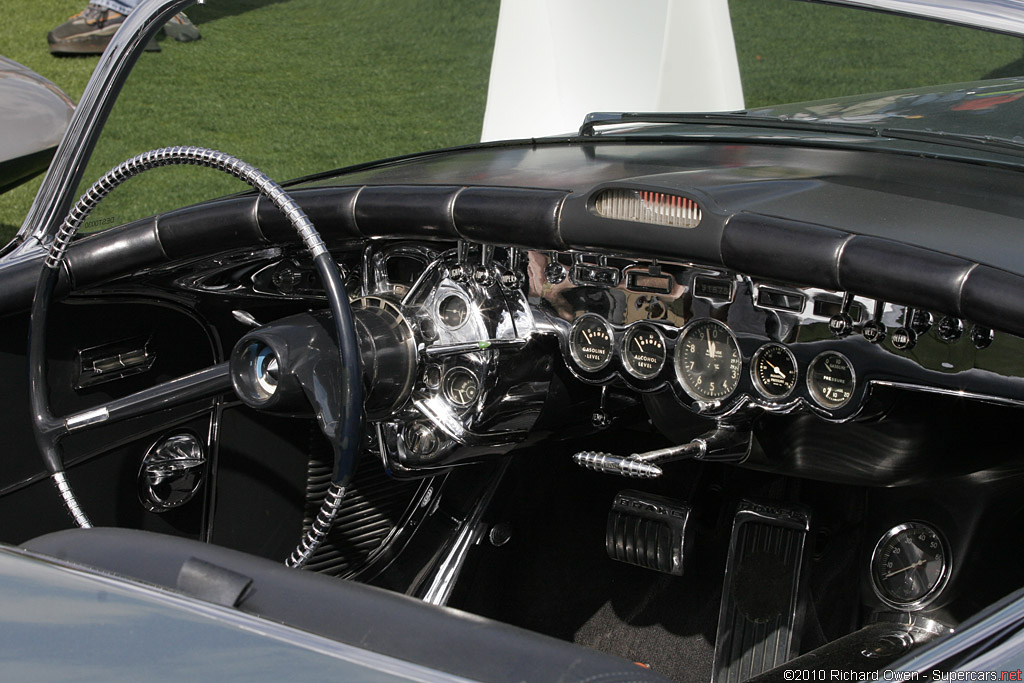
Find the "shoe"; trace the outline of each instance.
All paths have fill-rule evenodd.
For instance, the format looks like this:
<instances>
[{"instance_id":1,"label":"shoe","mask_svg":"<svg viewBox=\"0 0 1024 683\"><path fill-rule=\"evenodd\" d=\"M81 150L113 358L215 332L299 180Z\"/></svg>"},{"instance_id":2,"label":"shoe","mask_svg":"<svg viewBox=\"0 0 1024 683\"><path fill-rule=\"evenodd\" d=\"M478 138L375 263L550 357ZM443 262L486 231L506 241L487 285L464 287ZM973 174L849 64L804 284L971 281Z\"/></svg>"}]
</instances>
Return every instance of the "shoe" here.
<instances>
[{"instance_id":1,"label":"shoe","mask_svg":"<svg viewBox=\"0 0 1024 683\"><path fill-rule=\"evenodd\" d=\"M101 54L123 22L126 16L113 10L90 3L86 8L49 32L47 38L51 54ZM152 39L146 46L146 51L160 51L160 46Z\"/></svg>"},{"instance_id":2,"label":"shoe","mask_svg":"<svg viewBox=\"0 0 1024 683\"><path fill-rule=\"evenodd\" d=\"M190 42L201 39L201 35L199 31L196 27L183 12L179 12L164 25L163 30L167 36L179 42Z\"/></svg>"}]
</instances>

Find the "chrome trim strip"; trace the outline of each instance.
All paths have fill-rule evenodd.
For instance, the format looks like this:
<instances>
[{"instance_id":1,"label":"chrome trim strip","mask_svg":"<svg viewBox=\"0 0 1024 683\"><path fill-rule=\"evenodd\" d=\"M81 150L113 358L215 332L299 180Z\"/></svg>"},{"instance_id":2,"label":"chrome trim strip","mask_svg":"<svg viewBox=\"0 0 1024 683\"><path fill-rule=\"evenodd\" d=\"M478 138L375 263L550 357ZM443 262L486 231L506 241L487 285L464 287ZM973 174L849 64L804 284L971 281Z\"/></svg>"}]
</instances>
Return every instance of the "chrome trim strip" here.
<instances>
[{"instance_id":1,"label":"chrome trim strip","mask_svg":"<svg viewBox=\"0 0 1024 683\"><path fill-rule=\"evenodd\" d=\"M464 519L457 535L444 558L438 566L431 581L422 598L425 603L441 606L446 605L460 574L469 551L483 534L484 528L481 524L483 514L489 506L508 468L511 459L505 458L466 519Z\"/></svg>"},{"instance_id":2,"label":"chrome trim strip","mask_svg":"<svg viewBox=\"0 0 1024 683\"><path fill-rule=\"evenodd\" d=\"M104 422L109 419L110 414L106 405L101 407L73 415L65 419L65 426L68 432L72 432L96 424Z\"/></svg>"},{"instance_id":3,"label":"chrome trim strip","mask_svg":"<svg viewBox=\"0 0 1024 683\"><path fill-rule=\"evenodd\" d=\"M101 57L88 83L36 196L17 235L22 242L17 251L34 249L54 236L73 203L75 194L104 123L125 81L148 41L173 15L191 5L195 0L146 0L126 18Z\"/></svg>"},{"instance_id":4,"label":"chrome trim strip","mask_svg":"<svg viewBox=\"0 0 1024 683\"><path fill-rule=\"evenodd\" d=\"M971 400L976 400L1014 407L1024 407L1024 400L1010 398L961 390L948 389L940 387L936 387L884 380L872 380L867 384L919 392L935 394Z\"/></svg>"}]
</instances>

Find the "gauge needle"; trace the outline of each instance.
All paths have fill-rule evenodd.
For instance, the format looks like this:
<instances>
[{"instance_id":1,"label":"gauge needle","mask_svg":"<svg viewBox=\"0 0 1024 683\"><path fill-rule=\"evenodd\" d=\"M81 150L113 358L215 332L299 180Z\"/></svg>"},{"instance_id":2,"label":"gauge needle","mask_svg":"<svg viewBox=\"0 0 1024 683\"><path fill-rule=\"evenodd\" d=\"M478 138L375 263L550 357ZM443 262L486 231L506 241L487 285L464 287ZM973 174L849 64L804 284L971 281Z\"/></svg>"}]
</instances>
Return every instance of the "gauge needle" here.
<instances>
[{"instance_id":1,"label":"gauge needle","mask_svg":"<svg viewBox=\"0 0 1024 683\"><path fill-rule=\"evenodd\" d=\"M583 335L586 340L587 344L592 344L592 340L590 336L587 332L586 330L581 330L582 335Z\"/></svg>"},{"instance_id":2,"label":"gauge needle","mask_svg":"<svg viewBox=\"0 0 1024 683\"><path fill-rule=\"evenodd\" d=\"M773 374L777 375L783 378L787 377L786 376L784 371L783 371L777 366L766 360L765 362L772 368Z\"/></svg>"},{"instance_id":3,"label":"gauge needle","mask_svg":"<svg viewBox=\"0 0 1024 683\"><path fill-rule=\"evenodd\" d=\"M709 339L708 344L709 355L711 358L715 358L717 354L716 353L716 346L715 342L714 342Z\"/></svg>"},{"instance_id":4,"label":"gauge needle","mask_svg":"<svg viewBox=\"0 0 1024 683\"><path fill-rule=\"evenodd\" d=\"M640 341L639 337L634 337L636 344L642 353L644 351L643 346Z\"/></svg>"},{"instance_id":5,"label":"gauge needle","mask_svg":"<svg viewBox=\"0 0 1024 683\"><path fill-rule=\"evenodd\" d=\"M896 570L884 575L884 578L889 578L896 575L906 571L910 570L927 563L929 559L923 559L918 561L900 569Z\"/></svg>"}]
</instances>

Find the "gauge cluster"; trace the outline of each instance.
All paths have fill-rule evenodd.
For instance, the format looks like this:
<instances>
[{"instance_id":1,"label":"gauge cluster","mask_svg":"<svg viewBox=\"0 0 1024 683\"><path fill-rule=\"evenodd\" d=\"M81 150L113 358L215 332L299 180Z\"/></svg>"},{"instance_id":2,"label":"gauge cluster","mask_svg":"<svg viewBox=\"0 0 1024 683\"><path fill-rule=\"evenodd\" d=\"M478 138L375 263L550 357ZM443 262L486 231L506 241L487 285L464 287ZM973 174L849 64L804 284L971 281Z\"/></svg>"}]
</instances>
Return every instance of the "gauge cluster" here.
<instances>
[{"instance_id":1,"label":"gauge cluster","mask_svg":"<svg viewBox=\"0 0 1024 683\"><path fill-rule=\"evenodd\" d=\"M743 275L706 266L587 255L531 252L530 297L560 320L562 350L569 370L584 382L594 384L616 383L644 393L670 389L682 404L705 415L723 415L750 404L775 412L807 410L828 420L843 421L856 417L876 386L941 393L1021 405L1024 367L1005 363L1009 357L1024 357L1024 340L950 316L842 292L755 281Z\"/></svg>"},{"instance_id":2,"label":"gauge cluster","mask_svg":"<svg viewBox=\"0 0 1024 683\"><path fill-rule=\"evenodd\" d=\"M615 379L643 392L671 387L684 402L693 402L702 411L724 411L743 401L755 403L770 410L790 410L801 401L833 416L850 405L858 391L857 374L851 359L837 351L828 349L809 357L808 348L798 347L801 358L786 344L737 335L726 323L710 318L697 318L680 329L663 323L639 322L617 327L597 314L584 314L574 322L567 337L571 369L584 381L601 383Z\"/></svg>"}]
</instances>

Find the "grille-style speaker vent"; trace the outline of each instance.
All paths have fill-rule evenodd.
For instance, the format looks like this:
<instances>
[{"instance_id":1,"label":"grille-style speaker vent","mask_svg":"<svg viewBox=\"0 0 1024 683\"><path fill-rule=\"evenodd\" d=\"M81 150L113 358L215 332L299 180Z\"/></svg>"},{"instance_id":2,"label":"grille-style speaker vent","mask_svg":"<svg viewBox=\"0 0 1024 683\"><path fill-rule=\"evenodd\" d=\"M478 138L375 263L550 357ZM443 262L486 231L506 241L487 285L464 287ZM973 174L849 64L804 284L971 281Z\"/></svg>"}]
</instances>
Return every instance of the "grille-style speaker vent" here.
<instances>
[{"instance_id":1,"label":"grille-style speaker vent","mask_svg":"<svg viewBox=\"0 0 1024 683\"><path fill-rule=\"evenodd\" d=\"M383 470L379 458L367 453L361 458L354 478L346 493L342 506L329 535L307 564L306 569L334 576L349 576L366 566L391 537L393 531L402 523L419 492L423 482L404 482L391 479ZM308 528L320 507L331 479L331 451L318 434L313 437L307 480L307 499L304 523L304 530Z\"/></svg>"},{"instance_id":2,"label":"grille-style speaker vent","mask_svg":"<svg viewBox=\"0 0 1024 683\"><path fill-rule=\"evenodd\" d=\"M627 189L608 189L599 193L595 200L594 209L598 215L607 218L684 228L694 228L699 225L702 215L699 205L693 200L682 196L650 191Z\"/></svg>"}]
</instances>

